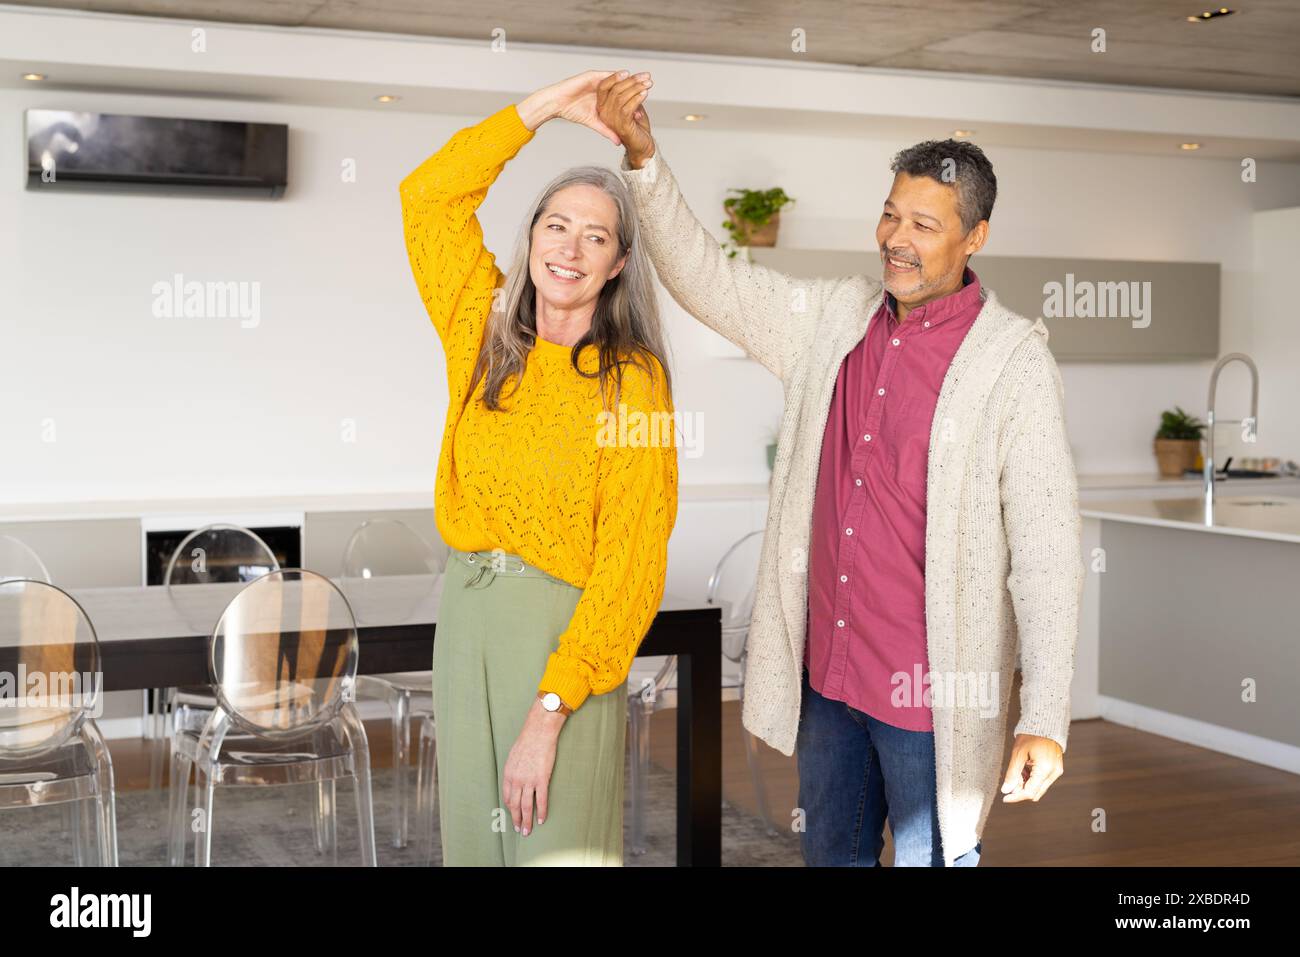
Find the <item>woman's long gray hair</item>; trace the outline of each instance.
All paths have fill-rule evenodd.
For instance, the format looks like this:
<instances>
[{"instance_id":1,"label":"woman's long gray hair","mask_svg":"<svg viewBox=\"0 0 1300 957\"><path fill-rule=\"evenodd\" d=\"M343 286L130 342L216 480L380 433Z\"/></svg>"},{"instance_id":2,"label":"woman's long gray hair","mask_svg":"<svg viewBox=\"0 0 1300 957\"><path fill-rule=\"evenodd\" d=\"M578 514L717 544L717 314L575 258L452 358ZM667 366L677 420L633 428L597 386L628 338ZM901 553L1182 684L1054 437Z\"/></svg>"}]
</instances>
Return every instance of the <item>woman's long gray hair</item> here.
<instances>
[{"instance_id":1,"label":"woman's long gray hair","mask_svg":"<svg viewBox=\"0 0 1300 957\"><path fill-rule=\"evenodd\" d=\"M649 261L640 238L635 206L622 179L609 170L595 165L568 169L545 186L526 218L502 292L497 294L501 307L491 313L468 393L472 397L480 379L485 379L483 400L488 409L499 410L502 388L512 374L521 378L527 357L537 336L536 313L537 291L529 270L533 228L546 209L553 194L573 184L599 187L613 199L617 208L618 259L627 253L627 263L615 278L606 282L599 295L589 331L574 346L570 357L574 368L584 377L598 379L605 409L610 409L608 386L613 383L615 408L620 398L624 362L630 361L654 376L654 367L646 358L652 355L663 368L667 393L671 396L671 377ZM597 371L587 374L578 364L579 351L587 344L595 344L600 358Z\"/></svg>"}]
</instances>

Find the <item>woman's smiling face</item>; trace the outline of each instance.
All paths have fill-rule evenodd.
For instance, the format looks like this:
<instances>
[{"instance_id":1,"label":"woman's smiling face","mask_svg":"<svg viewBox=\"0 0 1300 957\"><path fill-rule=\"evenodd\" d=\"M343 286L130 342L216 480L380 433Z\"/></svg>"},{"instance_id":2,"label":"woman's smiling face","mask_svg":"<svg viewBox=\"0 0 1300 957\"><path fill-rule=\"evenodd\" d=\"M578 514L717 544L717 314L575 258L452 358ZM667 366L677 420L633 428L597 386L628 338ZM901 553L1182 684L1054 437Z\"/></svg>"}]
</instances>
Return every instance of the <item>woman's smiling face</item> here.
<instances>
[{"instance_id":1,"label":"woman's smiling face","mask_svg":"<svg viewBox=\"0 0 1300 957\"><path fill-rule=\"evenodd\" d=\"M529 267L532 280L546 306L569 310L594 304L606 282L616 277L626 263L626 256L619 256L617 205L611 196L597 186L574 184L554 193L532 229Z\"/></svg>"}]
</instances>

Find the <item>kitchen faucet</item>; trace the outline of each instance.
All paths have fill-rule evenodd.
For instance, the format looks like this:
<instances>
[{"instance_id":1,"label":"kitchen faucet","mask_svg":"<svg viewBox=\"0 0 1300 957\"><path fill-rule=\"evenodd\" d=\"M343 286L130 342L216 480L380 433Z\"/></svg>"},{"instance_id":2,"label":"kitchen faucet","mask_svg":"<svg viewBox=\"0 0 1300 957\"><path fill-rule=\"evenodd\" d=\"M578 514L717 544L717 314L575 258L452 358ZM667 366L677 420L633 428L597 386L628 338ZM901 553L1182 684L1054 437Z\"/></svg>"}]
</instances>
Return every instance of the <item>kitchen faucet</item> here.
<instances>
[{"instance_id":1,"label":"kitchen faucet","mask_svg":"<svg viewBox=\"0 0 1300 957\"><path fill-rule=\"evenodd\" d=\"M1252 442L1256 440L1256 434L1259 379L1257 367L1250 357L1242 353L1230 353L1219 359L1213 370L1209 384L1207 422L1207 453L1204 460L1203 476L1204 492L1205 525L1213 525L1214 481L1215 470L1214 461L1214 441L1216 391L1219 374L1223 367L1234 360L1243 362L1250 369L1252 384L1251 409L1249 418L1240 420L1225 420L1225 424L1239 423L1247 427L1243 432L1243 441Z\"/></svg>"}]
</instances>

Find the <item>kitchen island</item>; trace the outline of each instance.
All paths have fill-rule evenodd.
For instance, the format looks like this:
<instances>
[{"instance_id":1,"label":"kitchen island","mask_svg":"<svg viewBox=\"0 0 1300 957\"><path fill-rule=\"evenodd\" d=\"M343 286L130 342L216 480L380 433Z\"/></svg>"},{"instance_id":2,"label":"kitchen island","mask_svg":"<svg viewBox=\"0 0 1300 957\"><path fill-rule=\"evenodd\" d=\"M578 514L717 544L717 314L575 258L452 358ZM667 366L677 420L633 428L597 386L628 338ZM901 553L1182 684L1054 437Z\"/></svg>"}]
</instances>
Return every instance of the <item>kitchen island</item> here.
<instances>
[{"instance_id":1,"label":"kitchen island","mask_svg":"<svg viewBox=\"0 0 1300 957\"><path fill-rule=\"evenodd\" d=\"M1229 494L1217 491L1212 525L1205 522L1202 497L1146 498L1083 502L1084 558L1088 572L1080 639L1080 675L1095 667L1096 712L1106 719L1300 773L1300 499L1280 494Z\"/></svg>"}]
</instances>

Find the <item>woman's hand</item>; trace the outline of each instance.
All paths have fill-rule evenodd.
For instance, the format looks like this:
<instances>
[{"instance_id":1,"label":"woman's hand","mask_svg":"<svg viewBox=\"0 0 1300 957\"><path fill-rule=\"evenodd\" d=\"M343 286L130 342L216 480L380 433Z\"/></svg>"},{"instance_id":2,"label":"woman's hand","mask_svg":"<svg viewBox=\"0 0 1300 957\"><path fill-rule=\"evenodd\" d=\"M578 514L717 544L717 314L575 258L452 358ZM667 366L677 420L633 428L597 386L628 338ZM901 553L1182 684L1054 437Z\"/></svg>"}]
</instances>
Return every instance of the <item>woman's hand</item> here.
<instances>
[{"instance_id":1,"label":"woman's hand","mask_svg":"<svg viewBox=\"0 0 1300 957\"><path fill-rule=\"evenodd\" d=\"M597 115L597 88L602 81L614 75L613 71L587 71L537 91L517 105L517 110L525 126L534 131L548 120L558 117L589 127L616 145L622 145L617 135Z\"/></svg>"},{"instance_id":2,"label":"woman's hand","mask_svg":"<svg viewBox=\"0 0 1300 957\"><path fill-rule=\"evenodd\" d=\"M598 85L596 110L598 118L619 137L626 150L629 165L639 170L653 154L655 148L648 117L643 105L652 85L649 73L630 76L624 71L604 78Z\"/></svg>"},{"instance_id":3,"label":"woman's hand","mask_svg":"<svg viewBox=\"0 0 1300 957\"><path fill-rule=\"evenodd\" d=\"M549 783L555 762L558 736L566 717L562 712L547 712L537 698L529 711L523 728L511 749L505 764L502 786L502 795L506 806L510 811L515 830L526 836L532 831L535 806L537 825L543 823L547 815Z\"/></svg>"}]
</instances>

